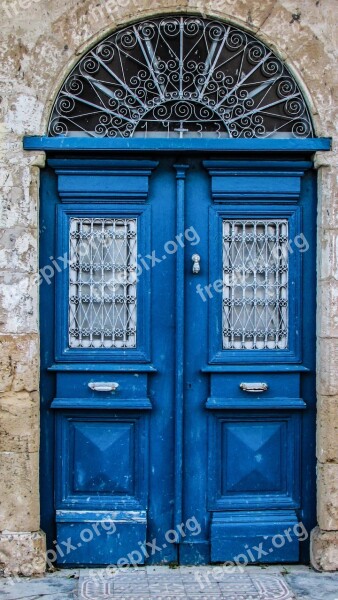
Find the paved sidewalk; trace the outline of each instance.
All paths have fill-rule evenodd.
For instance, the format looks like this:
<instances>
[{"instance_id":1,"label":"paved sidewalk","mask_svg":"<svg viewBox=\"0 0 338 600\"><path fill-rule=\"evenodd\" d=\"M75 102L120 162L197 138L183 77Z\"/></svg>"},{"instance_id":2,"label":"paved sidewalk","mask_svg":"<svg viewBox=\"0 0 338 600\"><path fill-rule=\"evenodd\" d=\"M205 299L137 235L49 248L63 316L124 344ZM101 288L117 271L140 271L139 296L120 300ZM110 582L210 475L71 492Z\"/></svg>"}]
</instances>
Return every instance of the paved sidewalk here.
<instances>
[{"instance_id":1,"label":"paved sidewalk","mask_svg":"<svg viewBox=\"0 0 338 600\"><path fill-rule=\"evenodd\" d=\"M0 577L0 598L4 600L123 600L305 600L338 600L338 573L317 573L308 567L298 566L247 567L240 572L229 574L214 566L169 568L164 566L149 566L119 571L115 577L107 577L104 570L60 570L40 578L23 578L16 581Z\"/></svg>"}]
</instances>

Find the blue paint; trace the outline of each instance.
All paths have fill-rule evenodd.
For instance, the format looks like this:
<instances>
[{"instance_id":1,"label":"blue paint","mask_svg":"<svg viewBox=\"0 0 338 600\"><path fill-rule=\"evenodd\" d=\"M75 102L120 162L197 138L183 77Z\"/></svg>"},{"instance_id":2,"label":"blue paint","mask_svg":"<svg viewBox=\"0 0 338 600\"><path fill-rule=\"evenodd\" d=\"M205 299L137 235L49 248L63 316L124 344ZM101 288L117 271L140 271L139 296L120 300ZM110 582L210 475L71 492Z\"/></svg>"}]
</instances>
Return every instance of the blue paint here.
<instances>
[{"instance_id":1,"label":"blue paint","mask_svg":"<svg viewBox=\"0 0 338 600\"><path fill-rule=\"evenodd\" d=\"M232 556L238 564L298 562L299 558L299 541L293 529L297 532L297 520L293 511L280 511L279 523L276 527L276 515L274 511L257 512L250 515L243 512L243 516L235 512L219 513L215 514L211 529L212 548L211 561L216 562L224 561L224 555ZM286 530L289 537L284 536Z\"/></svg>"},{"instance_id":2,"label":"blue paint","mask_svg":"<svg viewBox=\"0 0 338 600\"><path fill-rule=\"evenodd\" d=\"M275 518L276 528L278 525L279 513L284 507L299 509L300 491L299 468L300 452L298 440L300 429L300 416L298 411L274 413L253 410L240 413L226 411L224 415L219 411L209 415L209 432L208 471L209 475L208 486L208 507L210 511L229 510L245 511L250 514L253 509L276 509ZM255 458L256 454L262 455L259 463ZM249 514L243 514L245 520ZM229 556L223 560L230 560Z\"/></svg>"},{"instance_id":3,"label":"blue paint","mask_svg":"<svg viewBox=\"0 0 338 600\"><path fill-rule=\"evenodd\" d=\"M115 364L112 363L108 364L100 364L100 372L113 372L122 373L127 372L142 373L146 372L151 373L156 373L156 370L153 365L149 364L129 364L125 363ZM79 364L73 363L65 363L59 362L48 367L48 371L57 372L66 372L87 371L85 372L97 371L97 365L90 363L83 363Z\"/></svg>"},{"instance_id":4,"label":"blue paint","mask_svg":"<svg viewBox=\"0 0 338 600\"><path fill-rule=\"evenodd\" d=\"M61 550L64 556L59 556L58 564L66 566L70 564L79 565L113 564L124 559L124 565L128 563L127 555L140 548L138 542L142 543L146 542L146 511L133 511L132 517L128 511L109 512L105 511L84 511L80 513L76 511L65 511L57 510L56 515L56 520L59 537L66 542L71 540L71 545L63 545ZM143 564L145 556L141 554L133 555L137 564ZM95 543L95 555L87 551Z\"/></svg>"},{"instance_id":5,"label":"blue paint","mask_svg":"<svg viewBox=\"0 0 338 600\"><path fill-rule=\"evenodd\" d=\"M176 298L175 341L175 454L175 495L174 522L180 524L182 520L183 480L183 437L184 433L183 426L184 386L184 350L185 330L184 297L185 286L184 265L184 248L179 244L176 255ZM173 165L176 171L177 187L176 230L178 237L185 231L185 184L186 172L189 166L183 165ZM178 539L182 540L182 535L180 531Z\"/></svg>"},{"instance_id":6,"label":"blue paint","mask_svg":"<svg viewBox=\"0 0 338 600\"><path fill-rule=\"evenodd\" d=\"M240 400L238 398L220 397L217 396L208 398L205 405L209 409L234 409L238 410L251 409L257 409L261 410L266 409L271 409L282 410L291 408L306 409L306 404L302 398L276 397L272 399L260 397L261 398L244 398Z\"/></svg>"},{"instance_id":7,"label":"blue paint","mask_svg":"<svg viewBox=\"0 0 338 600\"><path fill-rule=\"evenodd\" d=\"M310 161L264 161L264 166L260 161L237 160L217 161L213 160L202 162L212 178L211 185L212 198L214 202L225 203L239 203L244 204L257 203L261 204L267 202L271 204L297 202L300 196L301 180L305 170L311 168L312 164Z\"/></svg>"},{"instance_id":8,"label":"blue paint","mask_svg":"<svg viewBox=\"0 0 338 600\"><path fill-rule=\"evenodd\" d=\"M174 152L181 151L185 153L190 152L228 152L232 153L237 152L278 152L305 152L326 151L331 149L331 138L281 139L259 139L255 138L249 139L242 138L234 139L196 139L192 138L182 139L164 139L160 138L144 139L130 138L126 139L120 138L76 138L37 136L24 136L24 150L38 150L67 152L72 151L80 152L97 151L119 151L138 152L150 151L156 153L160 151L167 152Z\"/></svg>"},{"instance_id":9,"label":"blue paint","mask_svg":"<svg viewBox=\"0 0 338 600\"><path fill-rule=\"evenodd\" d=\"M84 159L80 160L58 159L49 159L48 164L52 166L58 176L58 189L60 197L64 202L83 202L84 198L106 200L110 202L115 200L120 203L123 199L125 203L146 201L148 195L149 177L159 162L144 160L140 161L126 160L122 161L114 160L92 160Z\"/></svg>"},{"instance_id":10,"label":"blue paint","mask_svg":"<svg viewBox=\"0 0 338 600\"><path fill-rule=\"evenodd\" d=\"M252 364L254 365L246 364L237 364L233 363L231 364L223 364L220 366L216 364L210 364L201 368L201 372L206 373L252 373L250 372L259 373L279 372L282 373L307 372L311 370L303 365L295 364Z\"/></svg>"},{"instance_id":11,"label":"blue paint","mask_svg":"<svg viewBox=\"0 0 338 600\"><path fill-rule=\"evenodd\" d=\"M113 563L155 537L161 550L138 561L152 563L178 561L184 564L231 560L245 544L258 545L264 536L270 538L301 520L309 531L315 524L315 304L316 179L308 157L315 148L328 149L329 140L189 140L83 140L52 138L26 138L25 147L54 150L41 178L41 217L40 268L68 250L68 229L70 216L134 215L140 219L139 252L163 257L165 243L192 227L201 240L194 246L185 239L185 248L171 254L141 275L138 290L138 348L123 351L74 349L67 348L67 268L41 286L41 420L41 482L42 528L47 531L49 549L54 539L79 538L82 530L105 518L117 526L119 536L103 533L59 560L60 565ZM308 252L291 254L290 345L287 351L222 351L220 334L221 294L204 303L195 291L198 282L202 287L221 277L221 220L225 214L228 218L273 217L289 219L290 237L302 232L310 244ZM307 561L308 544L293 540L259 562ZM149 160L125 158L112 152L107 159L76 156L75 151L126 149L150 151ZM87 386L92 381L115 381L120 384L117 392L95 392ZM239 388L241 382L268 382L267 392L248 394ZM169 154L185 148L202 155L193 157L186 151L182 165ZM168 543L165 534L181 523L185 524L174 543ZM201 273L193 276L191 256L197 252L201 257ZM214 158L220 150L233 153L230 160ZM198 530L185 526L192 517L200 524ZM272 160L271 152L290 152L281 159ZM267 153L251 161L248 152ZM159 160L156 148L169 152ZM244 187L237 188L238 173ZM278 186L272 178L278 172Z\"/></svg>"}]
</instances>

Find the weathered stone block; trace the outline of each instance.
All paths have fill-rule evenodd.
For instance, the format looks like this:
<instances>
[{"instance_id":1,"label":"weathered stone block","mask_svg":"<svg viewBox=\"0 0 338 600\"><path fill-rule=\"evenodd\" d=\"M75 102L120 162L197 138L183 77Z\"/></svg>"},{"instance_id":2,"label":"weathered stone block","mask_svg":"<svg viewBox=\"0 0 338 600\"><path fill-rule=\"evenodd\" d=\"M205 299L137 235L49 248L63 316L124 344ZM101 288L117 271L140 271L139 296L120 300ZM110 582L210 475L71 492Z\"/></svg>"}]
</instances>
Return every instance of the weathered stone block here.
<instances>
[{"instance_id":1,"label":"weathered stone block","mask_svg":"<svg viewBox=\"0 0 338 600\"><path fill-rule=\"evenodd\" d=\"M41 120L44 108L43 103L34 96L26 93L25 94L23 89L17 96L14 102L12 102L8 111L5 116L5 120L4 121L7 127L12 131L21 134L23 130L27 134L35 133L37 127Z\"/></svg>"},{"instance_id":2,"label":"weathered stone block","mask_svg":"<svg viewBox=\"0 0 338 600\"><path fill-rule=\"evenodd\" d=\"M15 336L7 335L0 335L0 354L1 358L0 365L0 393L11 391L15 392L26 391L30 392L38 389L39 381L39 339L37 334L32 334L28 335Z\"/></svg>"},{"instance_id":3,"label":"weathered stone block","mask_svg":"<svg viewBox=\"0 0 338 600\"><path fill-rule=\"evenodd\" d=\"M36 204L34 196L30 195L29 188L6 186L6 185L1 186L0 219L0 228L3 229L17 226L32 227L37 227L37 217Z\"/></svg>"},{"instance_id":4,"label":"weathered stone block","mask_svg":"<svg viewBox=\"0 0 338 600\"><path fill-rule=\"evenodd\" d=\"M338 532L336 531L332 532L322 531L317 526L311 533L311 563L316 570L333 571L338 570Z\"/></svg>"},{"instance_id":5,"label":"weathered stone block","mask_svg":"<svg viewBox=\"0 0 338 600\"><path fill-rule=\"evenodd\" d=\"M0 507L0 531L38 531L40 523L39 492L38 478L39 470L39 460L37 452L31 453L24 453L2 452L0 455L0 478L1 484Z\"/></svg>"},{"instance_id":6,"label":"weathered stone block","mask_svg":"<svg viewBox=\"0 0 338 600\"><path fill-rule=\"evenodd\" d=\"M24 532L20 533L6 532L0 533L0 572L7 577L11 575L22 575L27 576L44 574L46 563L46 544L45 535L41 530L34 532Z\"/></svg>"},{"instance_id":7,"label":"weathered stone block","mask_svg":"<svg viewBox=\"0 0 338 600\"><path fill-rule=\"evenodd\" d=\"M7 229L0 229L0 270L5 271L9 271L17 273L33 273L38 270L37 259L37 234L36 230L18 227Z\"/></svg>"},{"instance_id":8,"label":"weathered stone block","mask_svg":"<svg viewBox=\"0 0 338 600\"><path fill-rule=\"evenodd\" d=\"M7 452L24 453L37 452L39 448L39 396L37 392L30 393L24 392L14 393L0 394L0 452Z\"/></svg>"},{"instance_id":9,"label":"weathered stone block","mask_svg":"<svg viewBox=\"0 0 338 600\"><path fill-rule=\"evenodd\" d=\"M317 403L317 458L321 463L330 462L334 462L338 463L338 396L319 396Z\"/></svg>"},{"instance_id":10,"label":"weathered stone block","mask_svg":"<svg viewBox=\"0 0 338 600\"><path fill-rule=\"evenodd\" d=\"M319 280L327 280L331 278L338 281L338 230L326 230L320 229L319 234L319 246L320 250L318 258L318 274Z\"/></svg>"},{"instance_id":11,"label":"weathered stone block","mask_svg":"<svg viewBox=\"0 0 338 600\"><path fill-rule=\"evenodd\" d=\"M323 167L318 170L318 221L320 226L326 229L333 229L337 230L338 226L338 167L336 166ZM333 162L337 160L336 154L333 157L331 152L327 160Z\"/></svg>"},{"instance_id":12,"label":"weathered stone block","mask_svg":"<svg viewBox=\"0 0 338 600\"><path fill-rule=\"evenodd\" d=\"M338 395L338 380L337 376L338 370L338 342L337 338L330 339L318 337L317 342L317 393L324 395Z\"/></svg>"},{"instance_id":13,"label":"weathered stone block","mask_svg":"<svg viewBox=\"0 0 338 600\"><path fill-rule=\"evenodd\" d=\"M318 463L317 477L318 497L317 504L318 522L320 529L329 531L338 530L338 464L328 463L324 464Z\"/></svg>"},{"instance_id":14,"label":"weathered stone block","mask_svg":"<svg viewBox=\"0 0 338 600\"><path fill-rule=\"evenodd\" d=\"M44 156L41 152L35 154L26 152L22 149L14 151L4 151L9 142L6 141L5 146L2 145L3 141L0 134L0 187L6 191L13 187L18 188L23 190L25 194L25 201L29 200L29 193L31 182L35 177L35 170L37 166L44 167ZM22 145L22 138L21 140L21 147Z\"/></svg>"},{"instance_id":15,"label":"weathered stone block","mask_svg":"<svg viewBox=\"0 0 338 600\"><path fill-rule=\"evenodd\" d=\"M37 300L38 290L36 282L38 276L20 274L2 273L0 276L0 330L4 333L30 333L37 332L38 328L37 324L38 316L38 304Z\"/></svg>"},{"instance_id":16,"label":"weathered stone block","mask_svg":"<svg viewBox=\"0 0 338 600\"><path fill-rule=\"evenodd\" d=\"M196 9L202 14L209 16L210 14L217 15L231 15L235 23L243 23L252 27L260 27L270 13L274 4L274 0L268 0L264 2L260 2L259 0L253 0L249 3L245 0L190 0L188 4L191 11L196 11Z\"/></svg>"},{"instance_id":17,"label":"weathered stone block","mask_svg":"<svg viewBox=\"0 0 338 600\"><path fill-rule=\"evenodd\" d=\"M319 283L318 290L317 331L320 336L324 338L330 338L334 337L338 338L338 281L332 280Z\"/></svg>"},{"instance_id":18,"label":"weathered stone block","mask_svg":"<svg viewBox=\"0 0 338 600\"><path fill-rule=\"evenodd\" d=\"M334 133L336 129L335 108L337 90L332 89L332 81L337 79L337 71L335 63L331 65L328 56L335 53L335 45L333 41L333 23L328 22L328 3L325 3L325 10L323 18L326 24L327 37L317 35L316 19L317 15L317 22L321 21L322 8L319 3L314 5L310 0L303 0L299 6L295 5L291 6L289 2L285 1L276 2L272 11L260 30L275 42L278 49L283 51L290 59L291 64L311 91L311 98L319 115L319 119L316 119L317 135L329 135ZM328 106L328 96L333 100Z\"/></svg>"}]
</instances>

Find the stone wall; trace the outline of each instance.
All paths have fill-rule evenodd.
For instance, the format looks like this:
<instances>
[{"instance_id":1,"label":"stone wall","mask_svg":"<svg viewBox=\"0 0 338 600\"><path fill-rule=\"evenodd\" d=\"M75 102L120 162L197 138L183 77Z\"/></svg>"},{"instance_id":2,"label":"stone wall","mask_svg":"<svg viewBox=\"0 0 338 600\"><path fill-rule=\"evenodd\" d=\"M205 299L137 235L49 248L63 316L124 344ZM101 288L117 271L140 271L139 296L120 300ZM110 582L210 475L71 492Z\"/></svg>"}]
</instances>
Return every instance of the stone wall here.
<instances>
[{"instance_id":1,"label":"stone wall","mask_svg":"<svg viewBox=\"0 0 338 600\"><path fill-rule=\"evenodd\" d=\"M52 102L63 79L77 59L93 42L129 21L152 15L175 12L187 12L223 18L252 32L284 59L302 87L314 119L317 135L337 137L338 78L335 15L337 0L62 0L3 0L0 9L2 36L0 43L0 74L1 88L0 111L0 265L1 269L0 314L0 533L0 564L7 572L38 573L44 570L44 535L39 530L38 458L39 434L39 341L37 272L38 268L37 242L38 234L39 170L45 156L22 151L23 134L44 135ZM312 534L312 561L320 569L333 570L338 568L338 238L338 154L336 140L332 152L316 155L319 179L318 248L318 423L317 447L318 467L318 526Z\"/></svg>"}]
</instances>

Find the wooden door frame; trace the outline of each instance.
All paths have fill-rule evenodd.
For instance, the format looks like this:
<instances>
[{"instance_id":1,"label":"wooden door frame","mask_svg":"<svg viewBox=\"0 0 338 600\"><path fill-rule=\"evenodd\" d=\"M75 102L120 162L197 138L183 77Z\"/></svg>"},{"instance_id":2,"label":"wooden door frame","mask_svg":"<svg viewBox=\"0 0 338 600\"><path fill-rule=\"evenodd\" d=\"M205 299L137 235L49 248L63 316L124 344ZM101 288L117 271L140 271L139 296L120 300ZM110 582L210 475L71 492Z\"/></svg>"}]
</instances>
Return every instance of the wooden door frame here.
<instances>
[{"instance_id":1,"label":"wooden door frame","mask_svg":"<svg viewBox=\"0 0 338 600\"><path fill-rule=\"evenodd\" d=\"M290 161L297 160L312 160L313 152L330 150L331 140L327 138L295 139L275 139L269 140L249 139L224 139L220 140L204 139L199 140L195 139L180 140L174 139L151 139L143 140L71 138L25 137L23 147L27 150L34 150L45 151L49 157L78 157L80 161L89 152L94 153L96 157L114 158L123 155L124 159L142 153L163 154L174 153L180 157L180 162L184 164L184 157L187 153L224 156L232 155L248 157L252 160L273 154L274 159L280 156L287 156ZM41 490L42 520L42 527L47 532L50 543L48 547L52 547L51 542L54 538L53 531L46 524L54 519L54 511L51 505L52 492L54 488L53 475L53 451L54 435L44 421L44 416L42 413L41 434L46 452L40 456L42 481ZM55 177L47 173L41 179L41 197L42 201L57 201L58 193ZM41 324L48 317L49 332L53 324L50 311L51 301L54 292L52 284L48 289L47 294L41 297ZM176 474L176 491L179 499L176 505L176 514L179 515L181 510L181 470L178 466ZM182 444L180 440L182 429L180 424L176 432L177 438L177 466L182 459ZM44 386L53 394L53 379L50 372L44 380ZM54 219L52 206L50 212L51 225ZM177 405L178 416L182 408Z\"/></svg>"}]
</instances>

